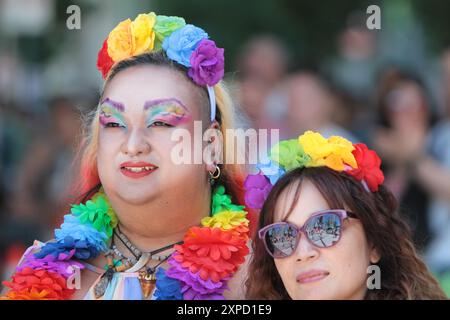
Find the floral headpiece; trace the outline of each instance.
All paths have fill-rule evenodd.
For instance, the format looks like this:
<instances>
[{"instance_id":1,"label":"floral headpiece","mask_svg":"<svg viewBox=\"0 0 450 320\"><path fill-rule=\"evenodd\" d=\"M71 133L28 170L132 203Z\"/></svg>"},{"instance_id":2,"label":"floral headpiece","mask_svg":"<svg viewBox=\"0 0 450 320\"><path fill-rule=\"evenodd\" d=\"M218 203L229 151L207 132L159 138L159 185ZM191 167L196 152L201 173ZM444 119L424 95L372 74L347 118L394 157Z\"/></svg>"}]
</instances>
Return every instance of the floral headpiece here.
<instances>
[{"instance_id":1,"label":"floral headpiece","mask_svg":"<svg viewBox=\"0 0 450 320\"><path fill-rule=\"evenodd\" d=\"M215 41L209 40L208 34L202 29L191 24L186 24L184 18L160 15L151 12L147 14L139 14L132 22L129 18L121 22L110 32L98 54L97 67L105 80L113 65L122 60L145 53L163 50L170 59L187 68L189 77L198 85L207 87L211 108L211 121L215 120L216 110L215 94L213 88L224 76L224 49L216 47Z\"/></svg>"},{"instance_id":2,"label":"floral headpiece","mask_svg":"<svg viewBox=\"0 0 450 320\"><path fill-rule=\"evenodd\" d=\"M381 160L375 152L362 143L353 144L344 138L337 136L332 136L326 140L321 134L311 131L307 131L297 139L293 139L281 141L271 149L269 156L270 161L266 164L257 164L259 170L258 174L248 176L244 184L245 190L245 202L248 207L256 209L261 209L271 189L280 177L288 171L298 168L319 167L328 167L339 172L344 172L352 176L363 184L364 188L369 192L376 192L384 180L384 175L380 168Z\"/></svg>"}]
</instances>

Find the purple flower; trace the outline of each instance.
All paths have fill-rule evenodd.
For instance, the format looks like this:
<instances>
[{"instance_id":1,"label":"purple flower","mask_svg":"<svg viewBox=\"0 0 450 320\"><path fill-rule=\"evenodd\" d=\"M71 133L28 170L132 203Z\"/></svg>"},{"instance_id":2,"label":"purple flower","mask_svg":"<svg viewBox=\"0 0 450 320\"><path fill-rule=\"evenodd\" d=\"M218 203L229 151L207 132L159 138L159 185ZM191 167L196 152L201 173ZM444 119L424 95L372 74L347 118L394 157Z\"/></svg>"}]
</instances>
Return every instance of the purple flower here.
<instances>
[{"instance_id":1,"label":"purple flower","mask_svg":"<svg viewBox=\"0 0 450 320\"><path fill-rule=\"evenodd\" d=\"M214 282L210 279L206 280L206 281L200 278L199 273L192 273L187 269L182 267L180 263L175 260L173 256L167 261L171 266L166 272L166 276L178 280L181 284L181 291L183 294L184 299L191 300L224 300L223 293L227 288L228 290L227 283L229 277L225 278L218 282Z\"/></svg>"},{"instance_id":2,"label":"purple flower","mask_svg":"<svg viewBox=\"0 0 450 320\"><path fill-rule=\"evenodd\" d=\"M213 86L223 78L224 74L224 48L217 48L215 42L207 39L202 39L195 51L191 54L190 61L191 67L188 71L188 75L192 78L195 83L202 86L206 85Z\"/></svg>"},{"instance_id":3,"label":"purple flower","mask_svg":"<svg viewBox=\"0 0 450 320\"><path fill-rule=\"evenodd\" d=\"M257 209L261 209L268 195L272 188L272 185L267 177L261 174L251 175L250 173L247 177L244 183L245 195L245 201L247 206L251 208Z\"/></svg>"},{"instance_id":4,"label":"purple flower","mask_svg":"<svg viewBox=\"0 0 450 320\"><path fill-rule=\"evenodd\" d=\"M84 269L84 265L78 262L72 260L64 261L60 261L56 259L53 255L48 255L41 259L36 258L34 254L30 252L30 253L25 256L24 261L21 265L17 267L17 271L20 271L25 268L29 267L35 270L46 270L50 272L54 272L59 274L67 278L74 272L70 271L69 267L76 267L80 269Z\"/></svg>"}]
</instances>

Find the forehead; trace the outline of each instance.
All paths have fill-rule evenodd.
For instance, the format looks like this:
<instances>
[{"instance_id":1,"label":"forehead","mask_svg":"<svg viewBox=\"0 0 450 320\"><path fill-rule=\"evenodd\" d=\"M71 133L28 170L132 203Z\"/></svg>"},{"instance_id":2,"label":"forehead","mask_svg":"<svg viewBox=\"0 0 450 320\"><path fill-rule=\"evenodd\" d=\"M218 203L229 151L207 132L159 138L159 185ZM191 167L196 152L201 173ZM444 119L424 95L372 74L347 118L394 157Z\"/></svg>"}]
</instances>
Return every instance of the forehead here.
<instances>
[{"instance_id":1,"label":"forehead","mask_svg":"<svg viewBox=\"0 0 450 320\"><path fill-rule=\"evenodd\" d=\"M307 180L303 180L302 182L294 183L287 187L280 195L275 207L274 221L281 221L285 220L302 226L312 213L330 208L327 202L318 189L314 185L313 183ZM295 195L298 191L298 198L295 202ZM291 212L288 216L291 205L293 208Z\"/></svg>"},{"instance_id":2,"label":"forehead","mask_svg":"<svg viewBox=\"0 0 450 320\"><path fill-rule=\"evenodd\" d=\"M154 101L158 101L166 99L175 99L179 101L193 114L200 114L199 102L201 101L199 96L198 89L181 75L175 71L165 67L147 65L143 66L134 66L119 72L112 80L107 83L102 99L102 101L107 98L113 101L119 102L124 105L125 112L142 112L145 105Z\"/></svg>"}]
</instances>

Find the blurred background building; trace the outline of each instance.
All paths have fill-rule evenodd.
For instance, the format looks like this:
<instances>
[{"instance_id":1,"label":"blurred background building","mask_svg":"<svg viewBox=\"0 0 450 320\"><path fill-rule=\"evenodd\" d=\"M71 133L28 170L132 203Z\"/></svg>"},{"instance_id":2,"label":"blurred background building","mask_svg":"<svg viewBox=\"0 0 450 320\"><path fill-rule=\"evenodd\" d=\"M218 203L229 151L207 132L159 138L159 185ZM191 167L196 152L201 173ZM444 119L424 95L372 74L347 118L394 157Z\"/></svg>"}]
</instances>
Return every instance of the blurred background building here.
<instances>
[{"instance_id":1,"label":"blurred background building","mask_svg":"<svg viewBox=\"0 0 450 320\"><path fill-rule=\"evenodd\" d=\"M186 20L204 28L219 45L225 48L226 64L226 78L241 113L241 127L278 128L282 139L297 136L305 130L316 130L327 136L335 134L343 135L354 142L364 142L377 150L383 158L386 183L399 199L403 213L412 226L416 246L450 295L450 31L450 2L443 0L399 0L379 1L353 0L332 1L268 0L250 1L228 0L159 0L137 1L102 0L0 0L0 279L6 279L27 245L35 239L52 239L51 231L60 221L72 196L67 188L74 174L72 167L82 125L82 117L96 106L102 81L96 66L97 53L108 33L119 21L146 11L155 11L160 14L183 16ZM366 25L368 6L374 4L381 8L381 30L369 30ZM81 11L80 29L68 29L67 21L71 14L66 11L70 5L77 5Z\"/></svg>"}]
</instances>

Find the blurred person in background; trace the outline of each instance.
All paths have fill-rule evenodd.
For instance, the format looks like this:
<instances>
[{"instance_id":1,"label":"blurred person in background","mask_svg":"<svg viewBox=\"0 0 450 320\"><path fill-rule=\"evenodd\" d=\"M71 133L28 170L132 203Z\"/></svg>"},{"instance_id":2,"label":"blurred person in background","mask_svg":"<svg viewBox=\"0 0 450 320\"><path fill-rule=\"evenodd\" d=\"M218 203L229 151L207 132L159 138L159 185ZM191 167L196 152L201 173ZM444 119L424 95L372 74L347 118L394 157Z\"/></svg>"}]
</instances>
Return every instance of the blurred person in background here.
<instances>
[{"instance_id":1,"label":"blurred person in background","mask_svg":"<svg viewBox=\"0 0 450 320\"><path fill-rule=\"evenodd\" d=\"M344 128L338 125L334 120L339 111L337 98L324 81L318 74L311 71L300 71L291 75L286 82L285 87L288 108L284 118L281 134L282 139L286 139L297 136L302 132L309 130L318 131L327 138L333 135L337 135L342 136L355 143L359 141L357 138Z\"/></svg>"},{"instance_id":2,"label":"blurred person in background","mask_svg":"<svg viewBox=\"0 0 450 320\"><path fill-rule=\"evenodd\" d=\"M381 75L377 94L378 128L375 133L373 142L375 147L379 152L385 164L386 185L391 189L399 201L402 209L409 219L413 232L414 240L418 249L423 251L429 243L431 236L430 223L428 215L428 208L432 195L423 184L415 178L411 163L417 160L418 153L426 150L426 140L432 125L429 99L423 83L418 77L390 66Z\"/></svg>"},{"instance_id":3,"label":"blurred person in background","mask_svg":"<svg viewBox=\"0 0 450 320\"><path fill-rule=\"evenodd\" d=\"M345 107L342 111L346 112L347 123L352 126L348 127L363 140L367 141L369 137L368 125L373 121L373 113L369 108L368 104L376 81L376 73L380 63L381 57L378 53L377 31L368 29L366 25L367 15L363 12L354 12L349 15L347 22L347 26L337 35L337 55L324 63L323 70L329 77L332 84L336 87L341 98L345 100Z\"/></svg>"},{"instance_id":4,"label":"blurred person in background","mask_svg":"<svg viewBox=\"0 0 450 320\"><path fill-rule=\"evenodd\" d=\"M383 150L386 157L391 161L392 169L389 181L397 188L398 195L402 201L404 210L410 217L416 232L416 240L423 249L425 259L429 267L437 276L445 292L450 296L450 141L450 101L449 97L450 83L450 50L446 50L442 56L443 79L442 83L444 88L446 105L446 115L432 126L433 121L424 87L419 80L392 69L387 73L386 83L390 89L385 91L385 103L381 103L383 109L381 118L387 120L392 129L382 129L375 138L376 145ZM393 145L394 141L402 142L396 149Z\"/></svg>"},{"instance_id":5,"label":"blurred person in background","mask_svg":"<svg viewBox=\"0 0 450 320\"><path fill-rule=\"evenodd\" d=\"M450 47L443 51L441 62L443 73L442 86L444 94L445 108L443 116L432 129L430 134L427 138L427 144L415 151L411 158L413 159L410 165L412 169L414 179L430 194L431 199L429 209L429 215L430 227L433 233L433 238L428 247L425 256L429 265L438 276L445 291L450 297L450 186Z\"/></svg>"},{"instance_id":6,"label":"blurred person in background","mask_svg":"<svg viewBox=\"0 0 450 320\"><path fill-rule=\"evenodd\" d=\"M25 248L24 242L31 240L35 231L32 225L23 225L22 228L11 228L11 225L7 223L11 217L7 205L9 201L16 182L16 173L20 168L18 164L24 153L29 143L30 138L29 121L30 115L17 105L9 102L2 102L0 98L0 276L10 274L10 267L14 266Z\"/></svg>"},{"instance_id":7,"label":"blurred person in background","mask_svg":"<svg viewBox=\"0 0 450 320\"><path fill-rule=\"evenodd\" d=\"M15 186L6 207L9 215L7 224L20 226L29 225L32 230L30 235L33 239L44 236L48 237L51 230L63 215L64 205L68 201L69 191L67 187L73 179L72 167L75 149L77 145L81 126L81 120L80 113L75 106L75 102L70 98L61 96L51 100L49 104L49 123L47 127L45 119L37 119L32 123L35 136L32 141L30 146L20 163L15 178Z\"/></svg>"},{"instance_id":8,"label":"blurred person in background","mask_svg":"<svg viewBox=\"0 0 450 320\"><path fill-rule=\"evenodd\" d=\"M285 76L288 64L288 52L280 40L274 36L266 35L260 35L252 38L245 44L238 58L237 67L239 71L239 78L237 92L237 96L239 105L247 116L249 122L249 126L256 129L261 128L274 128L279 126L278 121L285 111L285 101L280 89L281 84Z\"/></svg>"}]
</instances>

